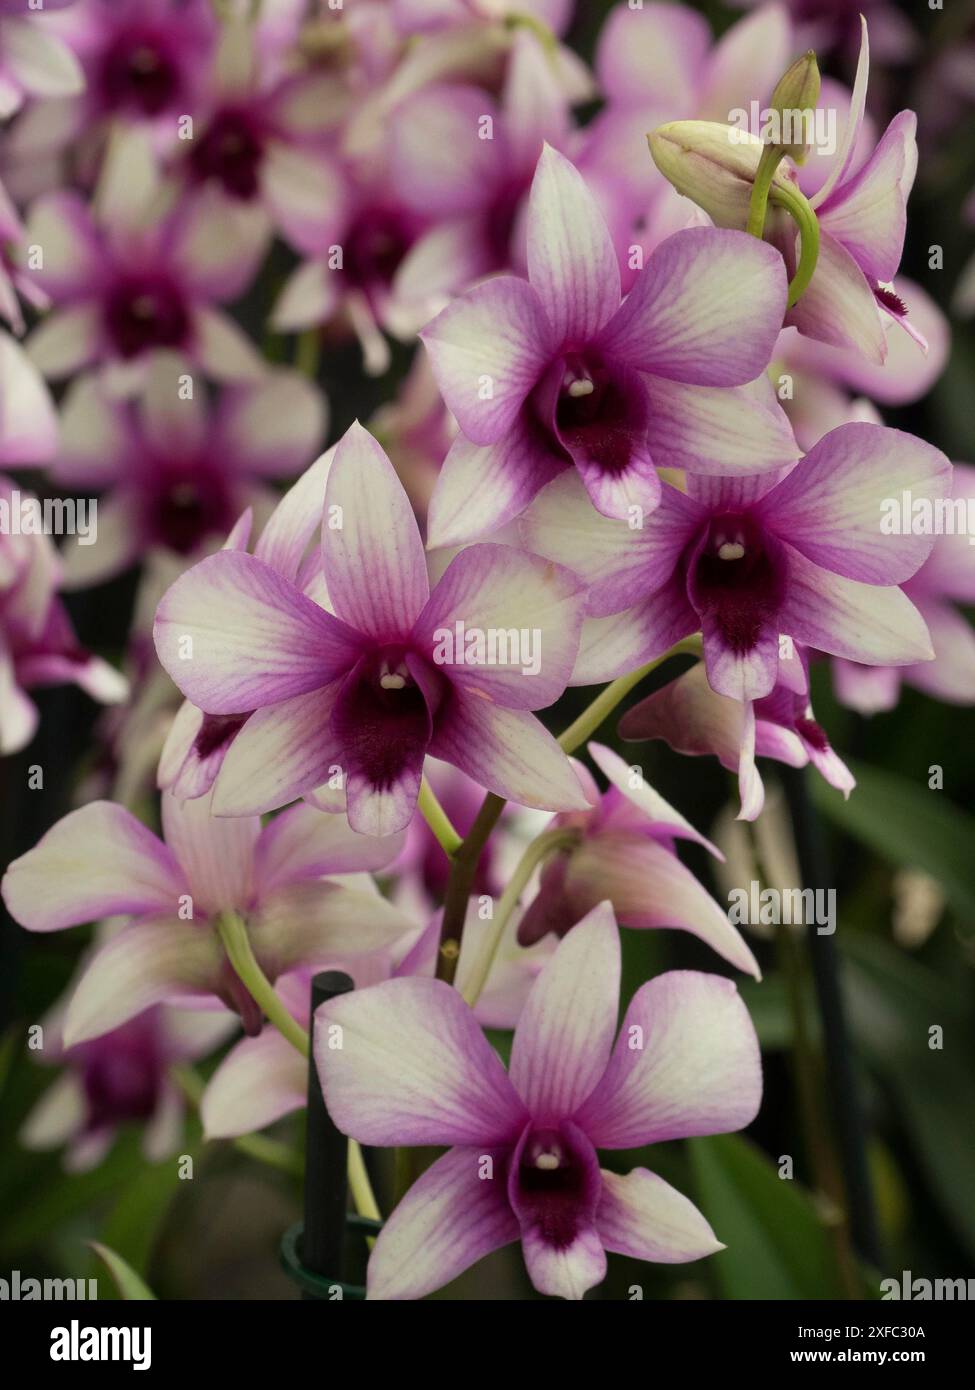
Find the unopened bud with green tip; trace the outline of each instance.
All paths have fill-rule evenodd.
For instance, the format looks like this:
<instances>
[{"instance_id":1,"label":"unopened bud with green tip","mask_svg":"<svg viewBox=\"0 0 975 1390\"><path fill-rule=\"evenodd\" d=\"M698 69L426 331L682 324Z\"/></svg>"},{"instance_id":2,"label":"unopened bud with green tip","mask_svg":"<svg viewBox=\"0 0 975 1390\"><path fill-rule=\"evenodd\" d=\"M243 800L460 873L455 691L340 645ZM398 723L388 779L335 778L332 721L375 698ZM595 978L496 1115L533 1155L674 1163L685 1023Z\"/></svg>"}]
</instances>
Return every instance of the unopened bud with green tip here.
<instances>
[{"instance_id":1,"label":"unopened bud with green tip","mask_svg":"<svg viewBox=\"0 0 975 1390\"><path fill-rule=\"evenodd\" d=\"M769 105L769 115L779 130L772 132L773 138L766 141L782 155L788 156L797 164L804 163L814 138L816 109L820 94L820 74L815 52L810 49L789 67L776 86Z\"/></svg>"},{"instance_id":2,"label":"unopened bud with green tip","mask_svg":"<svg viewBox=\"0 0 975 1390\"><path fill-rule=\"evenodd\" d=\"M647 136L650 152L657 167L679 193L696 202L718 227L742 230L746 227L752 190L763 154L768 148L757 136L720 122L685 120L663 124ZM773 185L796 187L786 167L773 172Z\"/></svg>"}]
</instances>

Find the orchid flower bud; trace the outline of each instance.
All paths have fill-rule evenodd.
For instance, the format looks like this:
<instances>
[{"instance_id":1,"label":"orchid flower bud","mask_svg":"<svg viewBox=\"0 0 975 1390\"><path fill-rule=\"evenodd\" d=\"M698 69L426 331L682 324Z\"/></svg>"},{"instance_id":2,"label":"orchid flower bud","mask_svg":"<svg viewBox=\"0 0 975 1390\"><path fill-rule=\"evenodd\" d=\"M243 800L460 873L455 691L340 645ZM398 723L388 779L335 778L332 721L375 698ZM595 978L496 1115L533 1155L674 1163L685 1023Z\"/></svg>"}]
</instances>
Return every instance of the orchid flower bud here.
<instances>
[{"instance_id":1,"label":"orchid flower bud","mask_svg":"<svg viewBox=\"0 0 975 1390\"><path fill-rule=\"evenodd\" d=\"M803 164L812 144L816 108L820 92L820 76L815 51L809 50L789 67L777 84L770 101L769 118L773 127L766 137L766 142L782 155L790 156L796 164Z\"/></svg>"},{"instance_id":2,"label":"orchid flower bud","mask_svg":"<svg viewBox=\"0 0 975 1390\"><path fill-rule=\"evenodd\" d=\"M704 210L718 227L743 230L746 225L752 188L765 145L759 138L742 129L719 122L684 120L661 125L647 136L651 154L658 168L680 194L689 198ZM773 175L773 186L795 187L794 179L781 166Z\"/></svg>"}]
</instances>

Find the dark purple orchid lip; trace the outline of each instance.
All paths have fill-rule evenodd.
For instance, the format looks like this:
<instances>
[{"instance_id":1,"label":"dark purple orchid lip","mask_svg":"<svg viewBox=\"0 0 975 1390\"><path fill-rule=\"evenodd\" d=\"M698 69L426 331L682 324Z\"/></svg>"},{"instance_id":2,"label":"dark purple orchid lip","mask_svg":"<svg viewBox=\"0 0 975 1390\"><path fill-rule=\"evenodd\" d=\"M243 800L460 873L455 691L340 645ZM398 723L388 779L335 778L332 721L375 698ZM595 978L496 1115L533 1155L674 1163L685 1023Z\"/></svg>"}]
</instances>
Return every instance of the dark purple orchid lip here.
<instances>
[{"instance_id":1,"label":"dark purple orchid lip","mask_svg":"<svg viewBox=\"0 0 975 1390\"><path fill-rule=\"evenodd\" d=\"M107 1036L82 1045L78 1050L82 1073L82 1082L88 1109L86 1128L91 1133L127 1122L148 1120L156 1109L164 1074L155 1014L148 1013L131 1021Z\"/></svg>"},{"instance_id":2,"label":"dark purple orchid lip","mask_svg":"<svg viewBox=\"0 0 975 1390\"><path fill-rule=\"evenodd\" d=\"M121 358L133 358L152 348L178 348L186 345L190 330L189 314L182 289L167 275L148 273L122 275L108 291L104 311L106 328L111 341Z\"/></svg>"},{"instance_id":3,"label":"dark purple orchid lip","mask_svg":"<svg viewBox=\"0 0 975 1390\"><path fill-rule=\"evenodd\" d=\"M172 44L164 30L148 24L135 24L118 32L102 56L98 80L103 101L110 110L135 110L146 116L157 116L170 107L180 94L182 83L178 60L172 50Z\"/></svg>"},{"instance_id":4,"label":"dark purple orchid lip","mask_svg":"<svg viewBox=\"0 0 975 1390\"><path fill-rule=\"evenodd\" d=\"M554 1250L566 1250L592 1222L600 1191L600 1175L595 1150L584 1133L568 1120L546 1126L533 1120L524 1130L512 1156L508 1173L508 1197L523 1230L530 1229Z\"/></svg>"},{"instance_id":5,"label":"dark purple orchid lip","mask_svg":"<svg viewBox=\"0 0 975 1390\"><path fill-rule=\"evenodd\" d=\"M200 182L216 179L228 194L243 201L254 199L258 193L260 169L265 147L265 133L256 112L241 106L228 106L218 111L200 136L194 140L189 160L193 176Z\"/></svg>"},{"instance_id":6,"label":"dark purple orchid lip","mask_svg":"<svg viewBox=\"0 0 975 1390\"><path fill-rule=\"evenodd\" d=\"M444 679L405 643L390 643L375 646L358 660L344 681L332 714L332 729L346 752L348 772L361 773L374 788L384 791L396 785L404 771L421 763L432 736L434 715L444 692Z\"/></svg>"},{"instance_id":7,"label":"dark purple orchid lip","mask_svg":"<svg viewBox=\"0 0 975 1390\"><path fill-rule=\"evenodd\" d=\"M585 348L562 355L552 363L533 393L526 414L543 431L545 451L564 456L567 465L591 462L606 474L617 478L631 466L635 448L645 442L649 414L646 393L635 374L609 361L595 348Z\"/></svg>"},{"instance_id":8,"label":"dark purple orchid lip","mask_svg":"<svg viewBox=\"0 0 975 1390\"><path fill-rule=\"evenodd\" d=\"M164 466L159 467L150 495L144 501L143 516L146 532L158 543L179 554L190 554L206 537L226 535L235 520L234 509L223 476L219 474L202 459L195 466L182 468L178 474L168 473Z\"/></svg>"},{"instance_id":9,"label":"dark purple orchid lip","mask_svg":"<svg viewBox=\"0 0 975 1390\"><path fill-rule=\"evenodd\" d=\"M784 595L784 576L780 545L749 513L729 513L710 518L706 529L698 538L688 558L687 591L689 600L702 618L711 618L730 650L743 653L754 648L763 633L774 623Z\"/></svg>"}]
</instances>

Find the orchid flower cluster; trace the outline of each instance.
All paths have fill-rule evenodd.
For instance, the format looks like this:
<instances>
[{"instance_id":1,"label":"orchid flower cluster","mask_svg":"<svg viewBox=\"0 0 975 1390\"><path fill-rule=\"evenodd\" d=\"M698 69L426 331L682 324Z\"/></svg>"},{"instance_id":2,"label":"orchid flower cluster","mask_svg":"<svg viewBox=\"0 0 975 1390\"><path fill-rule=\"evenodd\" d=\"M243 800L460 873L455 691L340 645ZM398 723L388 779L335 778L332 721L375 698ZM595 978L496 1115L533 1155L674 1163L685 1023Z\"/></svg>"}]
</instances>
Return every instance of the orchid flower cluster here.
<instances>
[{"instance_id":1,"label":"orchid flower cluster","mask_svg":"<svg viewBox=\"0 0 975 1390\"><path fill-rule=\"evenodd\" d=\"M846 797L855 780L811 710L810 670L830 661L838 699L861 712L892 708L903 680L945 700L975 703L975 637L954 604L975 601L975 549L923 522L975 497L975 471L882 421L879 408L919 399L945 365L948 326L928 294L898 276L917 155L912 111L877 132L866 110L870 49L862 21L853 91L819 75L805 22L777 3L752 10L715 43L702 16L678 4L619 5L608 14L591 71L565 43L571 0L213 4L208 0L7 0L0 8L0 108L5 116L0 287L0 454L4 467L36 470L38 498L0 482L7 517L34 515L43 490L98 492L98 537L69 536L60 551L30 525L0 528L0 752L25 749L37 728L31 688L68 679L107 704L98 790L6 869L2 898L14 919L33 933L99 925L51 1028L60 1075L22 1131L28 1146L66 1148L74 1168L100 1162L121 1123L139 1122L155 1159L179 1145L187 1066L223 1050L198 1100L209 1139L247 1136L304 1107L310 1051L332 1120L356 1145L441 1150L387 1215L369 1262L369 1298L423 1298L496 1249L518 1242L537 1292L578 1300L606 1277L607 1251L658 1264L697 1261L723 1246L692 1201L644 1166L620 1172L615 1151L747 1128L762 1102L759 1044L733 975L761 976L751 947L677 849L722 853L646 780L633 757L648 739L732 770L743 820L763 812L761 759L813 770ZM141 567L141 584L121 674L78 645L63 597ZM669 970L621 1001L621 931L678 928L712 949L715 971ZM331 412L321 382L332 354L353 352L360 375L391 382L407 348L413 363L371 420L351 423L323 454ZM833 148L739 129L732 115L756 102L781 117L789 99L836 123ZM311 975L341 968L356 987L322 1007L307 1034ZM683 671L621 710L644 676L680 654ZM359 1212L380 1212L361 1163L351 1184ZM816 38L849 51L849 26ZM891 10L869 10L889 40ZM513 1033L507 1066L494 1045Z\"/></svg>"}]
</instances>

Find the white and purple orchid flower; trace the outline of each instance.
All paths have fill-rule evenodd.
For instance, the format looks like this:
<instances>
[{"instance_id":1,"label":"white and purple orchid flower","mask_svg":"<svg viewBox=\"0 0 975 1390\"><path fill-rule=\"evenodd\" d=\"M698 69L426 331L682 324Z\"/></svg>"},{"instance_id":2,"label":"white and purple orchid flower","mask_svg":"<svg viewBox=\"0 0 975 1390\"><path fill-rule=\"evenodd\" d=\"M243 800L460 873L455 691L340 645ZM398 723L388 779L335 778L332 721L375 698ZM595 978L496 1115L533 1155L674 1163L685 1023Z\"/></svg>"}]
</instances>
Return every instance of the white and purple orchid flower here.
<instances>
[{"instance_id":1,"label":"white and purple orchid flower","mask_svg":"<svg viewBox=\"0 0 975 1390\"><path fill-rule=\"evenodd\" d=\"M640 768L628 766L618 754L601 744L589 742L588 753L611 784L601 796L589 772L580 765L579 772L592 793L593 811L562 814L554 823L577 834L575 841L559 848L542 870L537 893L522 915L517 937L527 946L551 933L561 937L600 902L609 900L620 926L636 928L678 927L698 937L738 968L760 979L760 970L750 950L723 910L676 855L675 840L696 842L721 860L722 853L646 782Z\"/></svg>"},{"instance_id":2,"label":"white and purple orchid flower","mask_svg":"<svg viewBox=\"0 0 975 1390\"><path fill-rule=\"evenodd\" d=\"M773 692L781 663L798 643L869 665L908 665L931 658L930 638L921 615L899 586L914 575L931 551L934 535L883 532L883 498L906 491L932 502L945 496L950 486L951 464L937 449L906 433L867 423L849 423L829 433L797 464L782 472L750 478L688 476L686 493L666 484L660 504L638 531L594 513L576 479L556 480L538 498L521 523L525 545L574 567L589 585L589 615L572 681L581 685L612 678L663 653L680 638L702 630L707 677L713 690L736 700L757 700Z\"/></svg>"},{"instance_id":3,"label":"white and purple orchid flower","mask_svg":"<svg viewBox=\"0 0 975 1390\"><path fill-rule=\"evenodd\" d=\"M214 785L214 807L220 815L258 814L310 793L331 810L345 802L351 826L367 834L388 834L406 828L414 812L426 753L452 763L498 794L541 809L581 809L587 804L571 766L552 736L530 712L558 699L572 671L585 597L571 572L519 550L497 545L473 546L456 556L431 591L419 530L396 474L379 445L357 424L337 446L328 476L322 530L321 586L313 598L257 557L229 550L202 561L173 585L159 606L154 634L161 662L188 699L207 715L248 717L227 752ZM531 676L511 651L491 665L488 636L526 625L538 658Z\"/></svg>"},{"instance_id":4,"label":"white and purple orchid flower","mask_svg":"<svg viewBox=\"0 0 975 1390\"><path fill-rule=\"evenodd\" d=\"M793 437L773 398L746 388L767 368L785 309L785 269L770 246L740 234L700 228L676 234L658 247L622 303L618 260L606 222L577 169L551 147L545 147L532 185L527 224L528 281L505 275L481 284L448 306L422 333L441 392L463 431L448 453L429 511L429 544L443 547L485 536L518 515L544 485L568 469L578 472L595 507L606 516L629 519L652 511L660 499L659 465L711 472L720 442L725 470L748 475L785 464L796 456Z\"/></svg>"},{"instance_id":5,"label":"white and purple orchid flower","mask_svg":"<svg viewBox=\"0 0 975 1390\"><path fill-rule=\"evenodd\" d=\"M351 832L344 819L298 804L262 827L259 817L215 818L208 797L182 802L166 794L162 803L163 841L122 807L109 802L92 802L59 821L31 850L10 865L2 881L2 897L12 916L29 930L43 933L124 914L131 921L96 952L73 993L64 1019L64 1042L69 1048L111 1031L160 1003L215 1009L222 1005L238 1014L247 1033L260 1033L263 1014L228 960L214 926L221 913L234 912L244 919L255 958L272 983L280 974L350 956L371 954L411 929L411 921L374 891L324 877L362 873L387 865L401 849L402 837L373 838Z\"/></svg>"},{"instance_id":6,"label":"white and purple orchid flower","mask_svg":"<svg viewBox=\"0 0 975 1390\"><path fill-rule=\"evenodd\" d=\"M203 189L161 215L166 199L149 147L140 135L130 131L110 151L93 207L77 193L65 190L43 195L32 204L27 217L26 241L43 251L43 266L34 280L55 306L28 336L27 353L46 377L59 380L91 364L112 365L121 385L141 384L147 359L159 348L185 353L193 363L217 381L254 379L265 366L243 331L215 305L237 298L247 286L263 249L263 222L244 209L232 208Z\"/></svg>"},{"instance_id":7,"label":"white and purple orchid flower","mask_svg":"<svg viewBox=\"0 0 975 1390\"><path fill-rule=\"evenodd\" d=\"M74 0L46 0L43 14L26 0L0 0L0 118L5 120L17 112L31 98L47 102L61 98L72 98L84 88L84 77L81 66L71 48L53 28L47 16L71 4Z\"/></svg>"},{"instance_id":8,"label":"white and purple orchid flower","mask_svg":"<svg viewBox=\"0 0 975 1390\"><path fill-rule=\"evenodd\" d=\"M600 1166L596 1150L629 1149L670 1139L738 1130L754 1120L761 1098L760 1057L753 1027L732 981L696 972L671 972L641 986L628 1007L615 1045L621 966L619 936L609 903L599 905L564 938L532 988L515 1032L508 1073L458 993L438 980L398 979L333 1000L317 1011L313 1049L328 1109L340 1129L365 1144L450 1147L411 1188L386 1223L369 1261L367 1298L416 1299L442 1286L492 1251L520 1240L529 1276L538 1292L577 1300L606 1276L606 1250L664 1264L696 1260L723 1248L707 1222L687 1199L644 1167L623 1175Z\"/></svg>"},{"instance_id":9,"label":"white and purple orchid flower","mask_svg":"<svg viewBox=\"0 0 975 1390\"><path fill-rule=\"evenodd\" d=\"M320 445L327 421L322 396L306 378L287 368L273 368L256 381L228 384L212 405L202 384L187 388L193 380L189 362L178 354L159 350L147 366L145 383L136 397L120 397L97 371L74 379L61 414L61 445L51 473L63 487L73 490L105 489L99 504L99 530L95 544L69 546L65 552L66 574L75 588L98 583L127 568L156 546L184 556L201 556L206 546L214 550L249 506L262 518L272 511L276 498L267 485L276 478L293 476L307 466Z\"/></svg>"}]
</instances>

